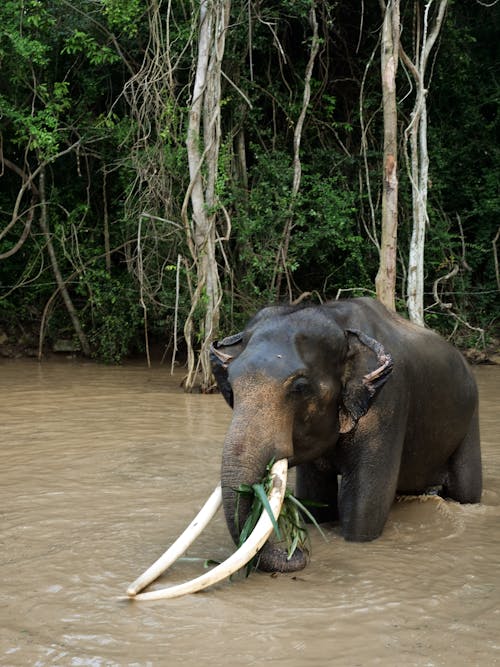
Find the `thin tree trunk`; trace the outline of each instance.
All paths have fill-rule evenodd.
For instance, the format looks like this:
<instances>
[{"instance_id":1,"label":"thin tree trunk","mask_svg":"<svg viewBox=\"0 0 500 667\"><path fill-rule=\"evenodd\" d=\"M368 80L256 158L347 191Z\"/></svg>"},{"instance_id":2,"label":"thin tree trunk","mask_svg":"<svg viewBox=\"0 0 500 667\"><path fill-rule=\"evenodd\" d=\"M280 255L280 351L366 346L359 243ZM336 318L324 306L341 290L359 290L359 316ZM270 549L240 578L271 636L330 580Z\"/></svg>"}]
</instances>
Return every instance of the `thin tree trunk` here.
<instances>
[{"instance_id":1,"label":"thin tree trunk","mask_svg":"<svg viewBox=\"0 0 500 667\"><path fill-rule=\"evenodd\" d=\"M497 244L500 237L500 227L499 227L493 240L492 241L492 245L494 262L496 279L498 289L500 292L500 273L498 257Z\"/></svg>"},{"instance_id":2,"label":"thin tree trunk","mask_svg":"<svg viewBox=\"0 0 500 667\"><path fill-rule=\"evenodd\" d=\"M241 184L243 196L246 202L248 198L248 175L246 155L245 134L243 124L238 131L235 140L236 156L235 163L235 167L237 175L237 182Z\"/></svg>"},{"instance_id":3,"label":"thin tree trunk","mask_svg":"<svg viewBox=\"0 0 500 667\"><path fill-rule=\"evenodd\" d=\"M430 54L438 36L443 22L448 0L440 0L434 23L429 33L429 13L434 0L430 0L424 7L423 26L420 31L420 22L418 18L415 60L413 63L401 45L400 51L403 62L412 74L416 88L415 102L410 122L405 131L405 151L408 173L412 188L413 224L409 255L407 291L407 303L410 320L424 327L424 260L426 228L429 223L427 209L429 161L427 139L427 111L426 100L428 89L425 79L426 69ZM410 143L410 159L406 147L406 143ZM422 36L420 44L420 32Z\"/></svg>"},{"instance_id":4,"label":"thin tree trunk","mask_svg":"<svg viewBox=\"0 0 500 667\"><path fill-rule=\"evenodd\" d=\"M103 208L103 230L105 254L106 271L111 274L111 262L110 243L109 222L109 218L107 196L107 175L106 166L103 164L103 182L102 186Z\"/></svg>"},{"instance_id":5,"label":"thin tree trunk","mask_svg":"<svg viewBox=\"0 0 500 667\"><path fill-rule=\"evenodd\" d=\"M56 282L73 325L73 327L81 345L81 349L86 356L90 356L90 349L87 338L80 324L79 318L61 274L55 250L53 245L48 223L47 206L45 184L45 166L40 170L39 181L39 189L41 213L40 218L40 225L46 242L47 248Z\"/></svg>"},{"instance_id":6,"label":"thin tree trunk","mask_svg":"<svg viewBox=\"0 0 500 667\"><path fill-rule=\"evenodd\" d=\"M410 131L410 143L411 157L410 168L412 188L412 216L413 222L409 253L407 292L407 303L410 320L422 326L424 325L423 295L424 291L424 257L427 216L426 204L427 196L426 189L422 188L420 161L423 157L420 147L419 137L424 130L425 103L415 117L415 122Z\"/></svg>"},{"instance_id":7,"label":"thin tree trunk","mask_svg":"<svg viewBox=\"0 0 500 667\"><path fill-rule=\"evenodd\" d=\"M391 310L395 310L396 269L397 261L398 193L397 154L397 116L396 93L396 76L398 65L400 18L399 0L390 0L384 7L384 17L382 30L381 53L381 71L383 99L384 133L382 214L379 270L376 277L376 291L378 299Z\"/></svg>"}]
</instances>

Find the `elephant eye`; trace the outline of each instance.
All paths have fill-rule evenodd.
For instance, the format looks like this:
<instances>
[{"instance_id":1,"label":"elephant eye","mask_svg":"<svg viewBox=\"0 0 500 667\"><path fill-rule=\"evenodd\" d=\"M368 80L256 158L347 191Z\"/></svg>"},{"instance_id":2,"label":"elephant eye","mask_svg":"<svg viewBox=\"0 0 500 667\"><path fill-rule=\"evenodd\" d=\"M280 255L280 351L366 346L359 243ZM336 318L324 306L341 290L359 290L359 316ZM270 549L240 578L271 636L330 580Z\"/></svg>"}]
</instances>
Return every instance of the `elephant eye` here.
<instances>
[{"instance_id":1,"label":"elephant eye","mask_svg":"<svg viewBox=\"0 0 500 667\"><path fill-rule=\"evenodd\" d=\"M290 393L296 395L303 395L307 394L311 392L311 385L307 377L302 376L298 376L292 380L289 390Z\"/></svg>"}]
</instances>

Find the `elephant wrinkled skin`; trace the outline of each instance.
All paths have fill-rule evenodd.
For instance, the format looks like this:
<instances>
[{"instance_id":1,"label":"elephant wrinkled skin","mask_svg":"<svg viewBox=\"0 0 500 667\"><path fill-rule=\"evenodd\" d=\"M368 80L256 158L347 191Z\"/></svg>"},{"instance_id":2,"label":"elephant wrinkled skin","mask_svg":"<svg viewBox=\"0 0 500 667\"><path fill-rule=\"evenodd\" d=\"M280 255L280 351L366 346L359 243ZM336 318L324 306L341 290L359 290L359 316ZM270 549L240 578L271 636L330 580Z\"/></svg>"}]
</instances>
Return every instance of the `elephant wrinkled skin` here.
<instances>
[{"instance_id":1,"label":"elephant wrinkled skin","mask_svg":"<svg viewBox=\"0 0 500 667\"><path fill-rule=\"evenodd\" d=\"M482 484L477 387L467 363L459 352L434 332L411 324L372 299L362 298L308 306L273 306L260 310L243 331L212 345L213 370L222 394L233 409L233 417L224 444L221 477L224 510L229 529L236 542L249 508L242 498L235 518L236 490L240 484L252 484L260 480L270 459L288 458L289 466L297 466L296 496L326 504L314 512L318 521L338 521L345 540L370 541L381 535L396 493L421 493L438 486L442 495L463 503L480 502ZM263 570L294 571L306 565L306 555L299 552L289 561L283 548L267 543L258 566Z\"/></svg>"}]
</instances>

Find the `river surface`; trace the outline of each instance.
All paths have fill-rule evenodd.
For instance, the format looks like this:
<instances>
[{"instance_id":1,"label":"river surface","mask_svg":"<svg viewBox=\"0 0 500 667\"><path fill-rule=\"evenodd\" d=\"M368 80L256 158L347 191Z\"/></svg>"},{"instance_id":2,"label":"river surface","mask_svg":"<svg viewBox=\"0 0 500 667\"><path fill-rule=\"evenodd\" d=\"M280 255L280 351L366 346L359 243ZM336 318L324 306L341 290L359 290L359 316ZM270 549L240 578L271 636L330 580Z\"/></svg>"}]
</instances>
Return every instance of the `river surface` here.
<instances>
[{"instance_id":1,"label":"river surface","mask_svg":"<svg viewBox=\"0 0 500 667\"><path fill-rule=\"evenodd\" d=\"M29 360L0 360L0 664L10 666L128 666L133 667L226 665L327 666L500 666L500 366L475 367L480 390L484 477L483 503L465 506L431 497L396 502L382 538L369 544L345 543L334 529L327 530L327 543L312 529L312 562L297 575L252 574L247 580L239 575L203 592L170 601L132 602L123 598L128 585L160 555L190 521L218 482L222 443L231 415L221 396L185 395L179 387L181 375L171 377L166 366L149 369L136 365L109 367L67 360L39 364ZM221 512L188 552L190 559L179 562L160 580L163 586L201 573L204 558L223 559L233 548Z\"/></svg>"}]
</instances>

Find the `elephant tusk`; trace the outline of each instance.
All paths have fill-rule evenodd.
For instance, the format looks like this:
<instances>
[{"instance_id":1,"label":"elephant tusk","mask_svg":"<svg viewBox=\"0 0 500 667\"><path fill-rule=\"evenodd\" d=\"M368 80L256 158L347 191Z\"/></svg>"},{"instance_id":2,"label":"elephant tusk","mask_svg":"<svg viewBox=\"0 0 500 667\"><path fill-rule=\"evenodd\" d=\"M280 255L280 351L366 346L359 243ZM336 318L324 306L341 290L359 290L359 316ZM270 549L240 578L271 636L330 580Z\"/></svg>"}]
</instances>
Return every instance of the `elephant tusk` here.
<instances>
[{"instance_id":1,"label":"elephant tusk","mask_svg":"<svg viewBox=\"0 0 500 667\"><path fill-rule=\"evenodd\" d=\"M222 496L220 484L218 485L194 519L184 531L170 547L141 575L127 588L127 595L130 597L135 597L137 593L155 580L181 556L198 537L214 516L220 507L222 502Z\"/></svg>"},{"instance_id":2,"label":"elephant tusk","mask_svg":"<svg viewBox=\"0 0 500 667\"><path fill-rule=\"evenodd\" d=\"M222 563L214 568L209 572L187 582L166 588L140 594L135 596L134 600L148 600L169 599L202 590L230 576L249 562L264 545L273 530L273 525L267 513L264 509L253 531L241 547ZM274 463L271 470L272 486L268 499L273 514L276 520L279 516L285 495L288 464L287 459L282 459Z\"/></svg>"}]
</instances>

